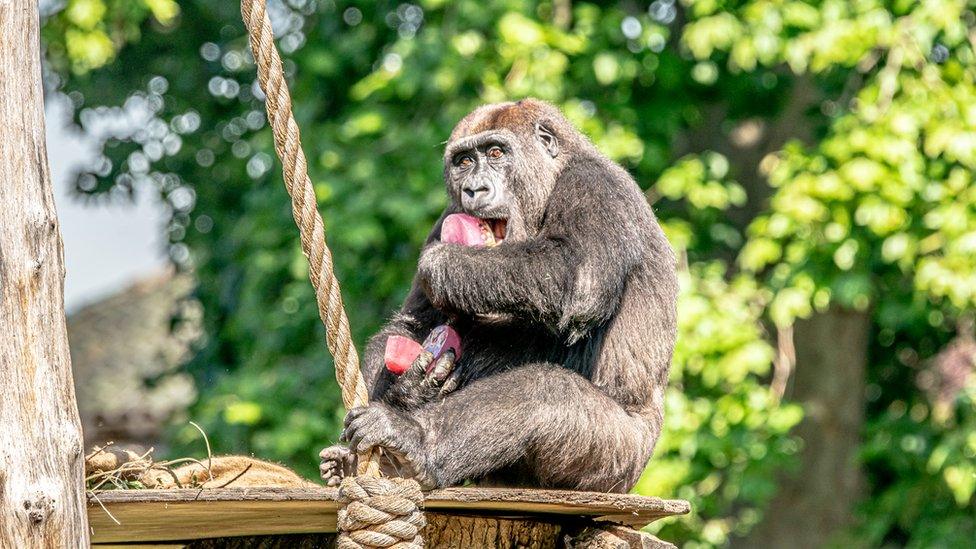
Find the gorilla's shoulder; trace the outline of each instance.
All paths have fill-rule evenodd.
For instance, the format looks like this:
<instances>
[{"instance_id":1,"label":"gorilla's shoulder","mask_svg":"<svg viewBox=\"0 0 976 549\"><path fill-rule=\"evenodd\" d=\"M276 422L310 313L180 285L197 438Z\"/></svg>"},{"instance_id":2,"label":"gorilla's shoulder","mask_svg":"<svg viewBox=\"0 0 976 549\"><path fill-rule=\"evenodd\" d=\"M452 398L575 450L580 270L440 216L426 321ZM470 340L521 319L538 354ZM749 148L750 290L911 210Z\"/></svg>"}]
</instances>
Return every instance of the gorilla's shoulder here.
<instances>
[{"instance_id":1,"label":"gorilla's shoulder","mask_svg":"<svg viewBox=\"0 0 976 549\"><path fill-rule=\"evenodd\" d=\"M632 176L623 168L604 156L596 154L581 155L566 166L557 182L565 192L585 194L592 200L631 203L636 200L643 200L641 191Z\"/></svg>"}]
</instances>

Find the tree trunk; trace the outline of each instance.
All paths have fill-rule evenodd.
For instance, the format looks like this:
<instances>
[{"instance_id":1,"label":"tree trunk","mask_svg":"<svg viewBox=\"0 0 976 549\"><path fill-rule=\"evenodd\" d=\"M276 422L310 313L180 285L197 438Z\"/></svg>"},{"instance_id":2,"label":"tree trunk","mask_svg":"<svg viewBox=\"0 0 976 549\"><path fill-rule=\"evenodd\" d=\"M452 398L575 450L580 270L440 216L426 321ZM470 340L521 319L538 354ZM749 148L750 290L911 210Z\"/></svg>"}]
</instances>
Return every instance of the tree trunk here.
<instances>
[{"instance_id":1,"label":"tree trunk","mask_svg":"<svg viewBox=\"0 0 976 549\"><path fill-rule=\"evenodd\" d=\"M797 323L795 327L796 371L787 398L803 404L806 416L795 432L803 441L799 470L783 479L778 493L755 532L743 542L734 543L740 547L758 547L799 549L823 547L852 521L853 509L863 491L862 475L857 460L864 419L864 393L870 326L870 314L836 309Z\"/></svg>"},{"instance_id":2,"label":"tree trunk","mask_svg":"<svg viewBox=\"0 0 976 549\"><path fill-rule=\"evenodd\" d=\"M811 117L806 114L808 109L819 104L820 93L810 75L790 76L792 84L779 111L772 117L765 119L758 117L748 120L739 120L731 130L726 131L722 129L730 119L728 101L703 105L702 113L704 120L679 138L675 147L678 156L710 150L723 154L730 162L730 176L744 187L747 193L747 202L742 208L733 208L728 212L731 220L737 227L744 228L761 212L766 210L773 188L769 186L768 179L760 170L761 161L769 154L781 150L790 139L797 139L806 144L813 142L814 125Z\"/></svg>"},{"instance_id":3,"label":"tree trunk","mask_svg":"<svg viewBox=\"0 0 976 549\"><path fill-rule=\"evenodd\" d=\"M0 548L88 547L89 538L84 490L81 428L73 388L63 306L63 253L47 162L41 80L38 7L35 0L0 0L0 206L3 212L0 221Z\"/></svg>"}]
</instances>

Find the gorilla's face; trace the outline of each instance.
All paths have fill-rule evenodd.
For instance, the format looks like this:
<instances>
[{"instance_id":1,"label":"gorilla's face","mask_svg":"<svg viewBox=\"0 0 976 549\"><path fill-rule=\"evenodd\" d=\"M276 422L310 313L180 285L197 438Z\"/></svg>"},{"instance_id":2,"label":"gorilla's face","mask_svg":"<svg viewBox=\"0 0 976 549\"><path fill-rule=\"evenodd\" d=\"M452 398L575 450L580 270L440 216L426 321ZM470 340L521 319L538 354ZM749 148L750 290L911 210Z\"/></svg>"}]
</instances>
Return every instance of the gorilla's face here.
<instances>
[{"instance_id":1,"label":"gorilla's face","mask_svg":"<svg viewBox=\"0 0 976 549\"><path fill-rule=\"evenodd\" d=\"M515 213L517 217L517 203L514 199L515 188L513 184L516 168L514 159L520 154L518 142L509 130L490 130L453 141L446 168L449 188L463 211L487 222L497 241L501 241L507 236L508 220Z\"/></svg>"},{"instance_id":2,"label":"gorilla's face","mask_svg":"<svg viewBox=\"0 0 976 549\"><path fill-rule=\"evenodd\" d=\"M461 210L485 221L498 243L506 239L517 241L534 235L541 221L542 213L562 164L559 155L559 144L555 134L540 118L540 106L536 103L520 102L483 107L464 119L455 130L445 152L445 178L449 193Z\"/></svg>"}]
</instances>

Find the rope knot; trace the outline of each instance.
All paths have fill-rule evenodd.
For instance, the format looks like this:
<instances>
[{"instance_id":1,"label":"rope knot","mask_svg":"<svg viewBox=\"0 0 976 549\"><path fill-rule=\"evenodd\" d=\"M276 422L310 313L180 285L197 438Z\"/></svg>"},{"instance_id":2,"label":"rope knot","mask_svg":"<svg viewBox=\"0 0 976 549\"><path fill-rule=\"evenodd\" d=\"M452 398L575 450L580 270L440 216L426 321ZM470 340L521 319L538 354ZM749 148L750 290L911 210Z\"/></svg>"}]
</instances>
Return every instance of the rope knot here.
<instances>
[{"instance_id":1,"label":"rope knot","mask_svg":"<svg viewBox=\"0 0 976 549\"><path fill-rule=\"evenodd\" d=\"M337 549L393 548L398 549L421 549L424 545L420 532L426 523L423 513L423 495L417 482L411 479L357 476L344 478L339 489L338 501L345 507L338 511L338 528L340 532L337 541Z\"/></svg>"}]
</instances>

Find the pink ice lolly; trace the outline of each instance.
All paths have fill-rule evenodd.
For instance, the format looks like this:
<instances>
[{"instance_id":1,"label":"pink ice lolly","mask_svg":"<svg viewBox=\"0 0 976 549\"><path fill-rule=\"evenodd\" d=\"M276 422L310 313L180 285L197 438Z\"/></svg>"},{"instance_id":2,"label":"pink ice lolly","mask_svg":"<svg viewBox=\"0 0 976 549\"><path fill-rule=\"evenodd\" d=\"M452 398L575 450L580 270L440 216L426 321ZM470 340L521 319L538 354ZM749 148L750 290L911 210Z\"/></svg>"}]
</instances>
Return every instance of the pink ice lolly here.
<instances>
[{"instance_id":1,"label":"pink ice lolly","mask_svg":"<svg viewBox=\"0 0 976 549\"><path fill-rule=\"evenodd\" d=\"M494 238L484 221L470 215L461 213L447 215L442 224L441 241L447 243L454 243L477 247L485 246L494 242Z\"/></svg>"},{"instance_id":2,"label":"pink ice lolly","mask_svg":"<svg viewBox=\"0 0 976 549\"><path fill-rule=\"evenodd\" d=\"M388 337L385 348L384 359L386 367L389 371L397 375L404 373L411 365L423 349L420 344L405 336L394 335Z\"/></svg>"},{"instance_id":3,"label":"pink ice lolly","mask_svg":"<svg viewBox=\"0 0 976 549\"><path fill-rule=\"evenodd\" d=\"M428 367L428 373L434 365L436 360L449 350L453 350L455 356L455 360L459 359L461 355L461 346L460 337L454 329L447 325L441 325L434 328L423 343L423 349L431 353L435 358Z\"/></svg>"},{"instance_id":4,"label":"pink ice lolly","mask_svg":"<svg viewBox=\"0 0 976 549\"><path fill-rule=\"evenodd\" d=\"M447 325L441 325L434 328L422 345L405 336L395 335L387 337L384 356L384 361L388 370L396 375L400 375L409 369L412 364L422 351L428 351L433 355L433 359L428 367L428 372L433 367L437 359L449 350L453 350L457 360L461 355L461 348L460 337L454 329Z\"/></svg>"}]
</instances>

